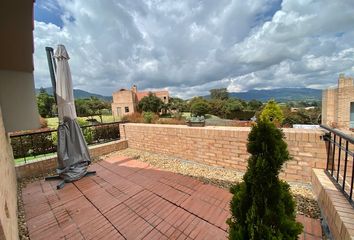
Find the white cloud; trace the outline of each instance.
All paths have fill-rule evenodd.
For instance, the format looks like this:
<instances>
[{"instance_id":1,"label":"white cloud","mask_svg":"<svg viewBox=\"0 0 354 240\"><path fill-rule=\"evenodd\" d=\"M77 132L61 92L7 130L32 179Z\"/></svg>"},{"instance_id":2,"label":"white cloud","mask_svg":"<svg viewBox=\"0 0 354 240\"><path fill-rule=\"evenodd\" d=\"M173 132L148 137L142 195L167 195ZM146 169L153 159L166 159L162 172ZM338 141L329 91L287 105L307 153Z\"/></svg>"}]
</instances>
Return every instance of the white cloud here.
<instances>
[{"instance_id":1,"label":"white cloud","mask_svg":"<svg viewBox=\"0 0 354 240\"><path fill-rule=\"evenodd\" d=\"M75 87L107 95L120 88L126 88L135 83L140 88L168 88L173 94L182 97L207 94L210 88L226 87L231 91L243 91L254 88L299 87L310 87L322 88L334 84L340 71L353 76L354 52L352 41L354 34L354 2L350 0L333 1L329 0L284 0L280 5L279 1L245 0L195 1L134 1L130 0L118 1L100 1L66 0L51 3L45 6L59 6L62 12L63 28L41 22L35 22L35 70L36 86L49 86L50 82L44 46L55 46L59 43L65 44L71 57L70 63Z\"/></svg>"}]
</instances>

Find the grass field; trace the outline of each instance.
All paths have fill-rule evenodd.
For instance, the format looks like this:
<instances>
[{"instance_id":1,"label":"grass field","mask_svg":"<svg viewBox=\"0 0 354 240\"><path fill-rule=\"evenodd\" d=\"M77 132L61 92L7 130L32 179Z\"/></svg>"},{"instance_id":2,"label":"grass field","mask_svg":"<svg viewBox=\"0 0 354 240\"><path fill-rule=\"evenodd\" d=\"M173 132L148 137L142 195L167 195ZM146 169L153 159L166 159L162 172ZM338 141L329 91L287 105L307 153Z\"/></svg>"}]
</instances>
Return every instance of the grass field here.
<instances>
[{"instance_id":1,"label":"grass field","mask_svg":"<svg viewBox=\"0 0 354 240\"><path fill-rule=\"evenodd\" d=\"M51 153L45 154L34 156L29 156L25 158L19 158L15 159L15 165L22 165L20 164L26 163L38 161L42 160L49 157L53 157L56 156L57 153L55 152L56 153Z\"/></svg>"},{"instance_id":2,"label":"grass field","mask_svg":"<svg viewBox=\"0 0 354 240\"><path fill-rule=\"evenodd\" d=\"M59 122L57 117L52 117L54 118L46 118L46 119L48 123L48 127L52 129L57 129ZM103 123L107 123L111 122L120 121L120 119L111 115L102 115L102 119ZM86 120L90 117L78 117L79 120ZM99 122L101 121L99 116L94 116L93 118L97 120Z\"/></svg>"}]
</instances>

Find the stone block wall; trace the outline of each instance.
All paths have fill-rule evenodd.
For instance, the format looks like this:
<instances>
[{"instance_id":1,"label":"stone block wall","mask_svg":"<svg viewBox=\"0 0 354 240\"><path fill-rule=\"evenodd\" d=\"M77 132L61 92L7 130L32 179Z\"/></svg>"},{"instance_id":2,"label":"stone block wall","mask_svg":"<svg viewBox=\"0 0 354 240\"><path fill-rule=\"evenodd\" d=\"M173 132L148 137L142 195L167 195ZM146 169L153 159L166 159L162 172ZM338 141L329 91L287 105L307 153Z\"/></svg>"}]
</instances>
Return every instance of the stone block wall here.
<instances>
[{"instance_id":1,"label":"stone block wall","mask_svg":"<svg viewBox=\"0 0 354 240\"><path fill-rule=\"evenodd\" d=\"M17 211L17 187L16 176L15 172L14 161L11 147L9 143L9 139L5 132L4 126L2 118L1 109L0 110L0 174L1 178L0 183L0 240L15 240L19 238L18 234Z\"/></svg>"},{"instance_id":2,"label":"stone block wall","mask_svg":"<svg viewBox=\"0 0 354 240\"><path fill-rule=\"evenodd\" d=\"M42 160L21 165L16 166L16 174L18 179L29 177L42 175L47 173L56 169L57 165L57 157L55 156ZM119 140L111 142L107 143L91 146L89 146L90 155L92 159L100 156L104 155L127 148L127 140Z\"/></svg>"},{"instance_id":3,"label":"stone block wall","mask_svg":"<svg viewBox=\"0 0 354 240\"><path fill-rule=\"evenodd\" d=\"M176 125L140 124L129 123L120 125L121 139L128 139L128 147L137 149L166 154L184 159L190 160L213 166L218 166L235 169L241 171L245 171L247 166L247 162L249 155L246 148L247 140L250 128L244 127L192 127ZM292 181L311 182L311 168L320 168L324 169L326 165L326 151L325 142L320 138L324 133L320 130L298 129L283 129L290 154L293 156L293 159L286 163L280 176L287 180Z\"/></svg>"}]
</instances>

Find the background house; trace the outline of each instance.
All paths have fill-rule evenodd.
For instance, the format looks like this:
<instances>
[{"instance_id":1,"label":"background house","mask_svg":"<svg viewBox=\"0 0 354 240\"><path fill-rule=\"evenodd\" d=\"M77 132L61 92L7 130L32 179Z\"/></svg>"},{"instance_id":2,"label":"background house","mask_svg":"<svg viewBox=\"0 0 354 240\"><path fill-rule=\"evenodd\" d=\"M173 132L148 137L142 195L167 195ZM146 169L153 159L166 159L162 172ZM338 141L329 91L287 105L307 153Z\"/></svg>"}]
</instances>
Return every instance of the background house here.
<instances>
[{"instance_id":1,"label":"background house","mask_svg":"<svg viewBox=\"0 0 354 240\"><path fill-rule=\"evenodd\" d=\"M338 87L334 88L330 88L323 91L322 98L322 123L330 126L346 130L354 128L354 85L352 77L347 77L343 74L340 74L338 81Z\"/></svg>"},{"instance_id":2,"label":"background house","mask_svg":"<svg viewBox=\"0 0 354 240\"><path fill-rule=\"evenodd\" d=\"M120 89L119 91L113 93L112 113L114 116L118 116L120 117L122 116L131 114L137 111L137 107L140 100L145 97L149 95L150 91L143 91L139 92L136 85L133 85L131 89L131 90L124 89ZM165 90L161 91L156 91L152 92L155 96L159 97L166 105L169 101L169 92Z\"/></svg>"}]
</instances>

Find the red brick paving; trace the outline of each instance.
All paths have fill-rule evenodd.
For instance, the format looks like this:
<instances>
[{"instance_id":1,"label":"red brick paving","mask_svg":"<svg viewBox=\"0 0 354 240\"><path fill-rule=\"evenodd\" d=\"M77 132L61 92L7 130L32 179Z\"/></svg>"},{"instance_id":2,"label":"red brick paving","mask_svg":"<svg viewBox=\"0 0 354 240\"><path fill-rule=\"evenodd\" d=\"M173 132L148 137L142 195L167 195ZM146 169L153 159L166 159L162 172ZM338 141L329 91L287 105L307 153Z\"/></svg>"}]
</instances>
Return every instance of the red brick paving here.
<instances>
[{"instance_id":1,"label":"red brick paving","mask_svg":"<svg viewBox=\"0 0 354 240\"><path fill-rule=\"evenodd\" d=\"M113 157L92 165L89 170L97 170L97 175L84 178L73 183L66 184L64 188L56 191L56 182L40 181L29 184L23 191L23 199L25 208L27 224L31 240L47 239L149 239L227 239L227 226L225 222L229 215L229 202L232 196L229 192L211 185L204 184L192 178L157 169L145 163L127 157ZM305 225L305 233L301 234L300 239L321 239L321 227L319 221L302 216L296 218Z\"/></svg>"}]
</instances>

